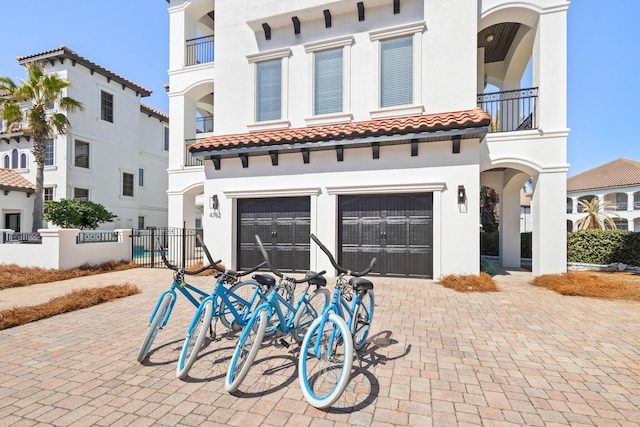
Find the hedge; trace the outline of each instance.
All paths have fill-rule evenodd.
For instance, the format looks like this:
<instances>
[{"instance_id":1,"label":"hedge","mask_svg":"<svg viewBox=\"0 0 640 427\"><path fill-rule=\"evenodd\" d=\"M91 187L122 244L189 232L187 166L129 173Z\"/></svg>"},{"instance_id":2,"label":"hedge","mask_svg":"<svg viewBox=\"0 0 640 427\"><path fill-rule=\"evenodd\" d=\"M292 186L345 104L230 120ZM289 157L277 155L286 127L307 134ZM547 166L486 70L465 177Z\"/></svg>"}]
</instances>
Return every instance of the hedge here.
<instances>
[{"instance_id":1,"label":"hedge","mask_svg":"<svg viewBox=\"0 0 640 427\"><path fill-rule=\"evenodd\" d=\"M571 232L567 233L567 261L579 263L600 264L606 265L617 262L640 267L640 232L633 232L622 230L584 230L586 231ZM499 232L487 233L480 232L481 255L499 256ZM521 258L531 258L531 233L521 233Z\"/></svg>"}]
</instances>

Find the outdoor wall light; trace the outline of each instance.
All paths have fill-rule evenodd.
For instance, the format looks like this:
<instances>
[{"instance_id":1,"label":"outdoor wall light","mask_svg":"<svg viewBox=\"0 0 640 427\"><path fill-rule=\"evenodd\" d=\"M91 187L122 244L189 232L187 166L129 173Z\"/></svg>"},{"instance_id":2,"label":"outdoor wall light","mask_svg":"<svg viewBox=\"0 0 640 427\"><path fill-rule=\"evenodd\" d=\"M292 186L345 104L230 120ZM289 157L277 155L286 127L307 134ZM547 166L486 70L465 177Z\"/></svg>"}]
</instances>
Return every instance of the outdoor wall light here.
<instances>
[{"instance_id":1,"label":"outdoor wall light","mask_svg":"<svg viewBox=\"0 0 640 427\"><path fill-rule=\"evenodd\" d=\"M465 204L466 196L466 191L464 186L463 185L459 185L458 188L457 197L458 203L459 205L463 205Z\"/></svg>"},{"instance_id":2,"label":"outdoor wall light","mask_svg":"<svg viewBox=\"0 0 640 427\"><path fill-rule=\"evenodd\" d=\"M209 206L211 210L217 210L219 207L219 202L218 197L215 193L209 200Z\"/></svg>"},{"instance_id":3,"label":"outdoor wall light","mask_svg":"<svg viewBox=\"0 0 640 427\"><path fill-rule=\"evenodd\" d=\"M487 36L486 34L485 41L488 42L492 42L494 40L495 36L494 34L488 34Z\"/></svg>"}]
</instances>

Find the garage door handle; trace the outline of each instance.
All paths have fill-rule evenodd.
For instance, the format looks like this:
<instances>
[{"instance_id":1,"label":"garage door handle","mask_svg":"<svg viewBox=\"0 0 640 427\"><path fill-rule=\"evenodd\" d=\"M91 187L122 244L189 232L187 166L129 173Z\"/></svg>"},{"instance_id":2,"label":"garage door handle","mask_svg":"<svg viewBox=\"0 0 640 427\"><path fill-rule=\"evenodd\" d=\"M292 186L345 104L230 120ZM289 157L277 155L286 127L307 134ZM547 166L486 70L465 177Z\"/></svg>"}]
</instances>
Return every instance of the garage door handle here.
<instances>
[{"instance_id":1,"label":"garage door handle","mask_svg":"<svg viewBox=\"0 0 640 427\"><path fill-rule=\"evenodd\" d=\"M386 232L381 232L380 234L380 238L382 239L386 239Z\"/></svg>"},{"instance_id":2,"label":"garage door handle","mask_svg":"<svg viewBox=\"0 0 640 427\"><path fill-rule=\"evenodd\" d=\"M271 234L272 238L276 238L277 236L277 232L272 232Z\"/></svg>"}]
</instances>

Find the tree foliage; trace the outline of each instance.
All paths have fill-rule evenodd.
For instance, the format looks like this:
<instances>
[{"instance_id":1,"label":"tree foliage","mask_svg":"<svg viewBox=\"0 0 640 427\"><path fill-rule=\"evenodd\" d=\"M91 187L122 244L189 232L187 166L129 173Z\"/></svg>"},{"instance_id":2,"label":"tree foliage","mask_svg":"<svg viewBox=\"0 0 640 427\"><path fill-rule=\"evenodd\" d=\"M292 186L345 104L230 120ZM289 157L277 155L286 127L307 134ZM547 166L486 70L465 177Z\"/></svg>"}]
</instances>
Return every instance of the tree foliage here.
<instances>
[{"instance_id":1,"label":"tree foliage","mask_svg":"<svg viewBox=\"0 0 640 427\"><path fill-rule=\"evenodd\" d=\"M496 190L486 187L481 187L480 200L481 208L480 221L484 232L490 233L498 230L499 221L497 212L499 201L499 195Z\"/></svg>"},{"instance_id":2,"label":"tree foliage","mask_svg":"<svg viewBox=\"0 0 640 427\"><path fill-rule=\"evenodd\" d=\"M100 204L89 201L76 200L70 199L62 199L59 201L50 201L45 203L44 210L44 218L57 226L64 228L95 229L101 224L107 222L112 222L117 216L107 210Z\"/></svg>"},{"instance_id":3,"label":"tree foliage","mask_svg":"<svg viewBox=\"0 0 640 427\"><path fill-rule=\"evenodd\" d=\"M83 108L82 104L72 98L65 96L66 88L70 86L70 82L54 73L50 74L45 74L45 64L40 62L26 63L27 78L16 83L8 77L0 77L0 119L6 120L9 130L17 131L21 130L30 135L33 140L32 152L37 166L34 201L32 231L35 232L42 227L43 211L43 194L44 172L46 153L46 142L54 137L54 133L63 134L67 133L70 124L65 114ZM23 108L26 103L27 108Z\"/></svg>"},{"instance_id":4,"label":"tree foliage","mask_svg":"<svg viewBox=\"0 0 640 427\"><path fill-rule=\"evenodd\" d=\"M615 205L606 201L602 201L597 197L593 197L590 201L586 200L579 200L578 204L583 208L582 212L587 214L582 218L578 219L576 222L577 231L590 230L606 230L608 225L610 229L616 229L617 227L612 217L616 214L606 211L609 209L615 208Z\"/></svg>"}]
</instances>

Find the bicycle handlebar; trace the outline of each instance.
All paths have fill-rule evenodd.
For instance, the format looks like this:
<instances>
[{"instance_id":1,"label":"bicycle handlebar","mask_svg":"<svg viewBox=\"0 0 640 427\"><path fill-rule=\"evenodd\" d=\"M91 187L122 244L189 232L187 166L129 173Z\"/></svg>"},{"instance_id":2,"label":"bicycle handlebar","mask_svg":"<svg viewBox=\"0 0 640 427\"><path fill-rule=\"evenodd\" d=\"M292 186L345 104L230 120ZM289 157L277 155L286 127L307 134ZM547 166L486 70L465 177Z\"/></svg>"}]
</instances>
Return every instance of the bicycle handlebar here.
<instances>
[{"instance_id":1,"label":"bicycle handlebar","mask_svg":"<svg viewBox=\"0 0 640 427\"><path fill-rule=\"evenodd\" d=\"M204 243L201 236L198 234L196 237L202 248L211 265L218 271L223 274L232 272L230 270L225 270L218 267L218 262L219 264L221 260L214 263L213 259L208 249ZM265 265L265 261L249 270L241 272L233 272L235 274L231 274L235 277L241 277L249 274L254 272Z\"/></svg>"},{"instance_id":2,"label":"bicycle handlebar","mask_svg":"<svg viewBox=\"0 0 640 427\"><path fill-rule=\"evenodd\" d=\"M355 277L359 277L364 276L370 273L377 262L377 258L374 257L371 261L370 265L364 270L359 272L349 270L339 265L331 253L313 233L309 234L312 239L328 257L331 263L339 272Z\"/></svg>"},{"instance_id":3,"label":"bicycle handlebar","mask_svg":"<svg viewBox=\"0 0 640 427\"><path fill-rule=\"evenodd\" d=\"M215 267L212 267L212 265L205 266L197 270L193 271L189 271L185 269L176 266L172 264L168 261L164 252L164 247L162 246L158 237L156 237L156 242L160 250L161 258L162 256L163 261L168 268L175 271L180 271L181 269L183 273L189 275L196 275L202 272Z\"/></svg>"},{"instance_id":4,"label":"bicycle handlebar","mask_svg":"<svg viewBox=\"0 0 640 427\"><path fill-rule=\"evenodd\" d=\"M255 234L255 240L259 246L266 264L270 271L280 278L284 278L291 281L296 284L310 281L320 276L324 275L327 272L324 270L312 276L301 279L296 279L286 276L274 267L271 263L267 252L259 236L260 235Z\"/></svg>"}]
</instances>

